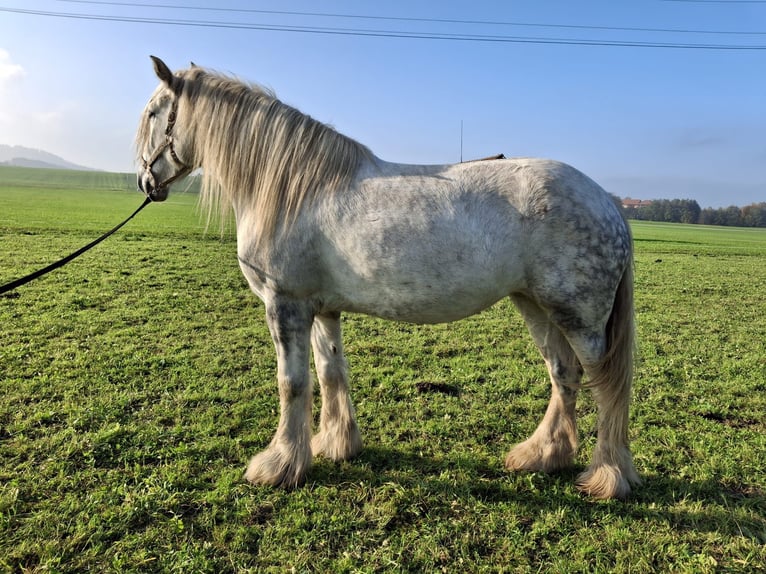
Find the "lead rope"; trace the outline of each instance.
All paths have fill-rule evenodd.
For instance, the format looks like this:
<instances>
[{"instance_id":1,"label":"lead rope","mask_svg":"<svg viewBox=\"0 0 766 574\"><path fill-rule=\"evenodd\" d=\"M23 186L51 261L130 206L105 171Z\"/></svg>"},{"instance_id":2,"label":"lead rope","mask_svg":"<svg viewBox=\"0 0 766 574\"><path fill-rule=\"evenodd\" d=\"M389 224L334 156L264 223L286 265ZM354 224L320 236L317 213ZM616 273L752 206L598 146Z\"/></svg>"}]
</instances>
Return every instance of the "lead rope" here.
<instances>
[{"instance_id":1,"label":"lead rope","mask_svg":"<svg viewBox=\"0 0 766 574\"><path fill-rule=\"evenodd\" d=\"M4 285L0 286L0 294L11 291L44 275L56 269L61 267L92 248L117 231L127 223L134 217L147 205L152 201L148 196L144 201L128 218L95 240L67 256L44 268Z\"/></svg>"}]
</instances>

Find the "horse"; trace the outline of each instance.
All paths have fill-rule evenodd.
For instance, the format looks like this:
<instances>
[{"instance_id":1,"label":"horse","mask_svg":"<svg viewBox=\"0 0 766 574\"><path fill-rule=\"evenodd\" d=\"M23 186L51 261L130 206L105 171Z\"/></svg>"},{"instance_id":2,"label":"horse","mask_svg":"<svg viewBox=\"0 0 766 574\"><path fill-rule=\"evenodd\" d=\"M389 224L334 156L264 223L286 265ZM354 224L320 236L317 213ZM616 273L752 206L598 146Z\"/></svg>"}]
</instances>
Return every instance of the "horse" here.
<instances>
[{"instance_id":1,"label":"horse","mask_svg":"<svg viewBox=\"0 0 766 574\"><path fill-rule=\"evenodd\" d=\"M578 490L596 499L625 498L640 481L629 448L629 412L635 342L632 239L628 225L609 195L594 181L568 164L546 159L515 158L442 165L412 165L387 162L374 155L366 146L280 101L270 89L194 65L173 73L161 59L151 56L159 83L142 113L136 137L138 188L155 201L166 200L171 183L201 167L202 175L201 205L210 213L234 213L239 266L252 291L263 301L266 319L276 352L280 413L276 431L269 445L249 461L244 478L252 483L293 488L303 484L315 455L342 462L360 453L362 442L350 394L341 330L342 311L420 324L450 322L474 315L508 296L515 304L545 362L551 383L551 398L543 418L531 436L511 449L504 462L507 470L554 472L573 466L578 446L575 406L579 390L588 388L598 408L597 439L590 465L575 478ZM313 435L311 352L322 397L318 429Z\"/></svg>"}]
</instances>

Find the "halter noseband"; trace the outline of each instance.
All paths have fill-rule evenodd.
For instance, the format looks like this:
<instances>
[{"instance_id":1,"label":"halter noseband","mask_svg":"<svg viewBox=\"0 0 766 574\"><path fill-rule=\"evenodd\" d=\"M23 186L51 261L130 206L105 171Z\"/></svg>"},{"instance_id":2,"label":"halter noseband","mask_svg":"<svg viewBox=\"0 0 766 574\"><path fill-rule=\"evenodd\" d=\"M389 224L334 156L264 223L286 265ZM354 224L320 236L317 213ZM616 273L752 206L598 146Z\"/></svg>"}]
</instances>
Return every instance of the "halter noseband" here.
<instances>
[{"instance_id":1,"label":"halter noseband","mask_svg":"<svg viewBox=\"0 0 766 574\"><path fill-rule=\"evenodd\" d=\"M171 109L168 116L168 121L165 133L165 140L154 152L148 160L142 158L144 170L147 171L153 183L156 181L152 172L152 167L168 148L173 162L181 169L173 175L159 183L154 185L155 191L166 187L184 175L191 169L189 165L182 161L177 154L175 150L172 132L176 120L178 104L178 100L174 99L171 105Z\"/></svg>"}]
</instances>

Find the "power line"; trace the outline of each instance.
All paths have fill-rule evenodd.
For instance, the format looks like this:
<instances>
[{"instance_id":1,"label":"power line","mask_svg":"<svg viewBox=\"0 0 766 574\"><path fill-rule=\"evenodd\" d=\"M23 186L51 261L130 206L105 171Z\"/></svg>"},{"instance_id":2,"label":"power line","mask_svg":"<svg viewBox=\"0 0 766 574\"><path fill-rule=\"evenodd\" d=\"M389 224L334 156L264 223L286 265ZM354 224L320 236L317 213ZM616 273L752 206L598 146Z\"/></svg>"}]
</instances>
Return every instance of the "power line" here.
<instances>
[{"instance_id":1,"label":"power line","mask_svg":"<svg viewBox=\"0 0 766 574\"><path fill-rule=\"evenodd\" d=\"M60 2L79 4L161 9L206 11L211 12L248 13L268 15L277 15L368 20L431 23L437 23L510 27L526 27L627 32L671 33L688 34L762 36L766 35L763 31L706 30L674 28L625 27L586 25L554 24L500 21L409 17L364 15L352 14L253 9L247 8L203 7L160 4L148 4L133 2L94 0L56 0ZM738 0L664 0L668 1L721 1L725 2ZM766 0L740 0L751 2L756 1L766 3Z\"/></svg>"},{"instance_id":2,"label":"power line","mask_svg":"<svg viewBox=\"0 0 766 574\"><path fill-rule=\"evenodd\" d=\"M708 3L731 4L766 4L766 0L661 0L667 2L673 2L696 3Z\"/></svg>"},{"instance_id":3,"label":"power line","mask_svg":"<svg viewBox=\"0 0 766 574\"><path fill-rule=\"evenodd\" d=\"M400 30L394 30L267 24L187 19L124 16L20 9L0 7L0 12L70 19L98 21L214 28L319 34L366 37L497 43L511 43L552 45L655 48L702 50L755 51L766 51L766 45L699 43L687 43L652 41L604 40L581 38L572 38L471 34L436 32L412 32ZM147 5L124 2L120 5L128 5L132 7L147 7ZM104 3L112 6L118 3ZM79 0L81 4L88 0ZM659 31L646 29L642 31Z\"/></svg>"}]
</instances>

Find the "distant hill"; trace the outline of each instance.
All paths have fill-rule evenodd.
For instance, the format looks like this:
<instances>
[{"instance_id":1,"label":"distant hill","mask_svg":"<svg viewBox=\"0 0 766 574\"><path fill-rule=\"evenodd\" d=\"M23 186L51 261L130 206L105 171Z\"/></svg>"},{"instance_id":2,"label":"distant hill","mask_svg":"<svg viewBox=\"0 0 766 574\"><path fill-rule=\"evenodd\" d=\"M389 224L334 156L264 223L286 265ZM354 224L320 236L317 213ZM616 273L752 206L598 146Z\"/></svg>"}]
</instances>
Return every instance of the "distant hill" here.
<instances>
[{"instance_id":1,"label":"distant hill","mask_svg":"<svg viewBox=\"0 0 766 574\"><path fill-rule=\"evenodd\" d=\"M135 192L137 188L136 173L116 173L92 170L86 171L58 168L49 168L43 169L15 166L0 163L0 192L5 188L30 188L92 190L101 191L109 190L114 191L128 191ZM176 192L199 193L201 177L190 176L178 182L174 188Z\"/></svg>"},{"instance_id":2,"label":"distant hill","mask_svg":"<svg viewBox=\"0 0 766 574\"><path fill-rule=\"evenodd\" d=\"M66 169L84 171L93 171L92 169L69 162L60 157L45 151L19 146L0 145L0 165L35 168L47 168Z\"/></svg>"}]
</instances>

